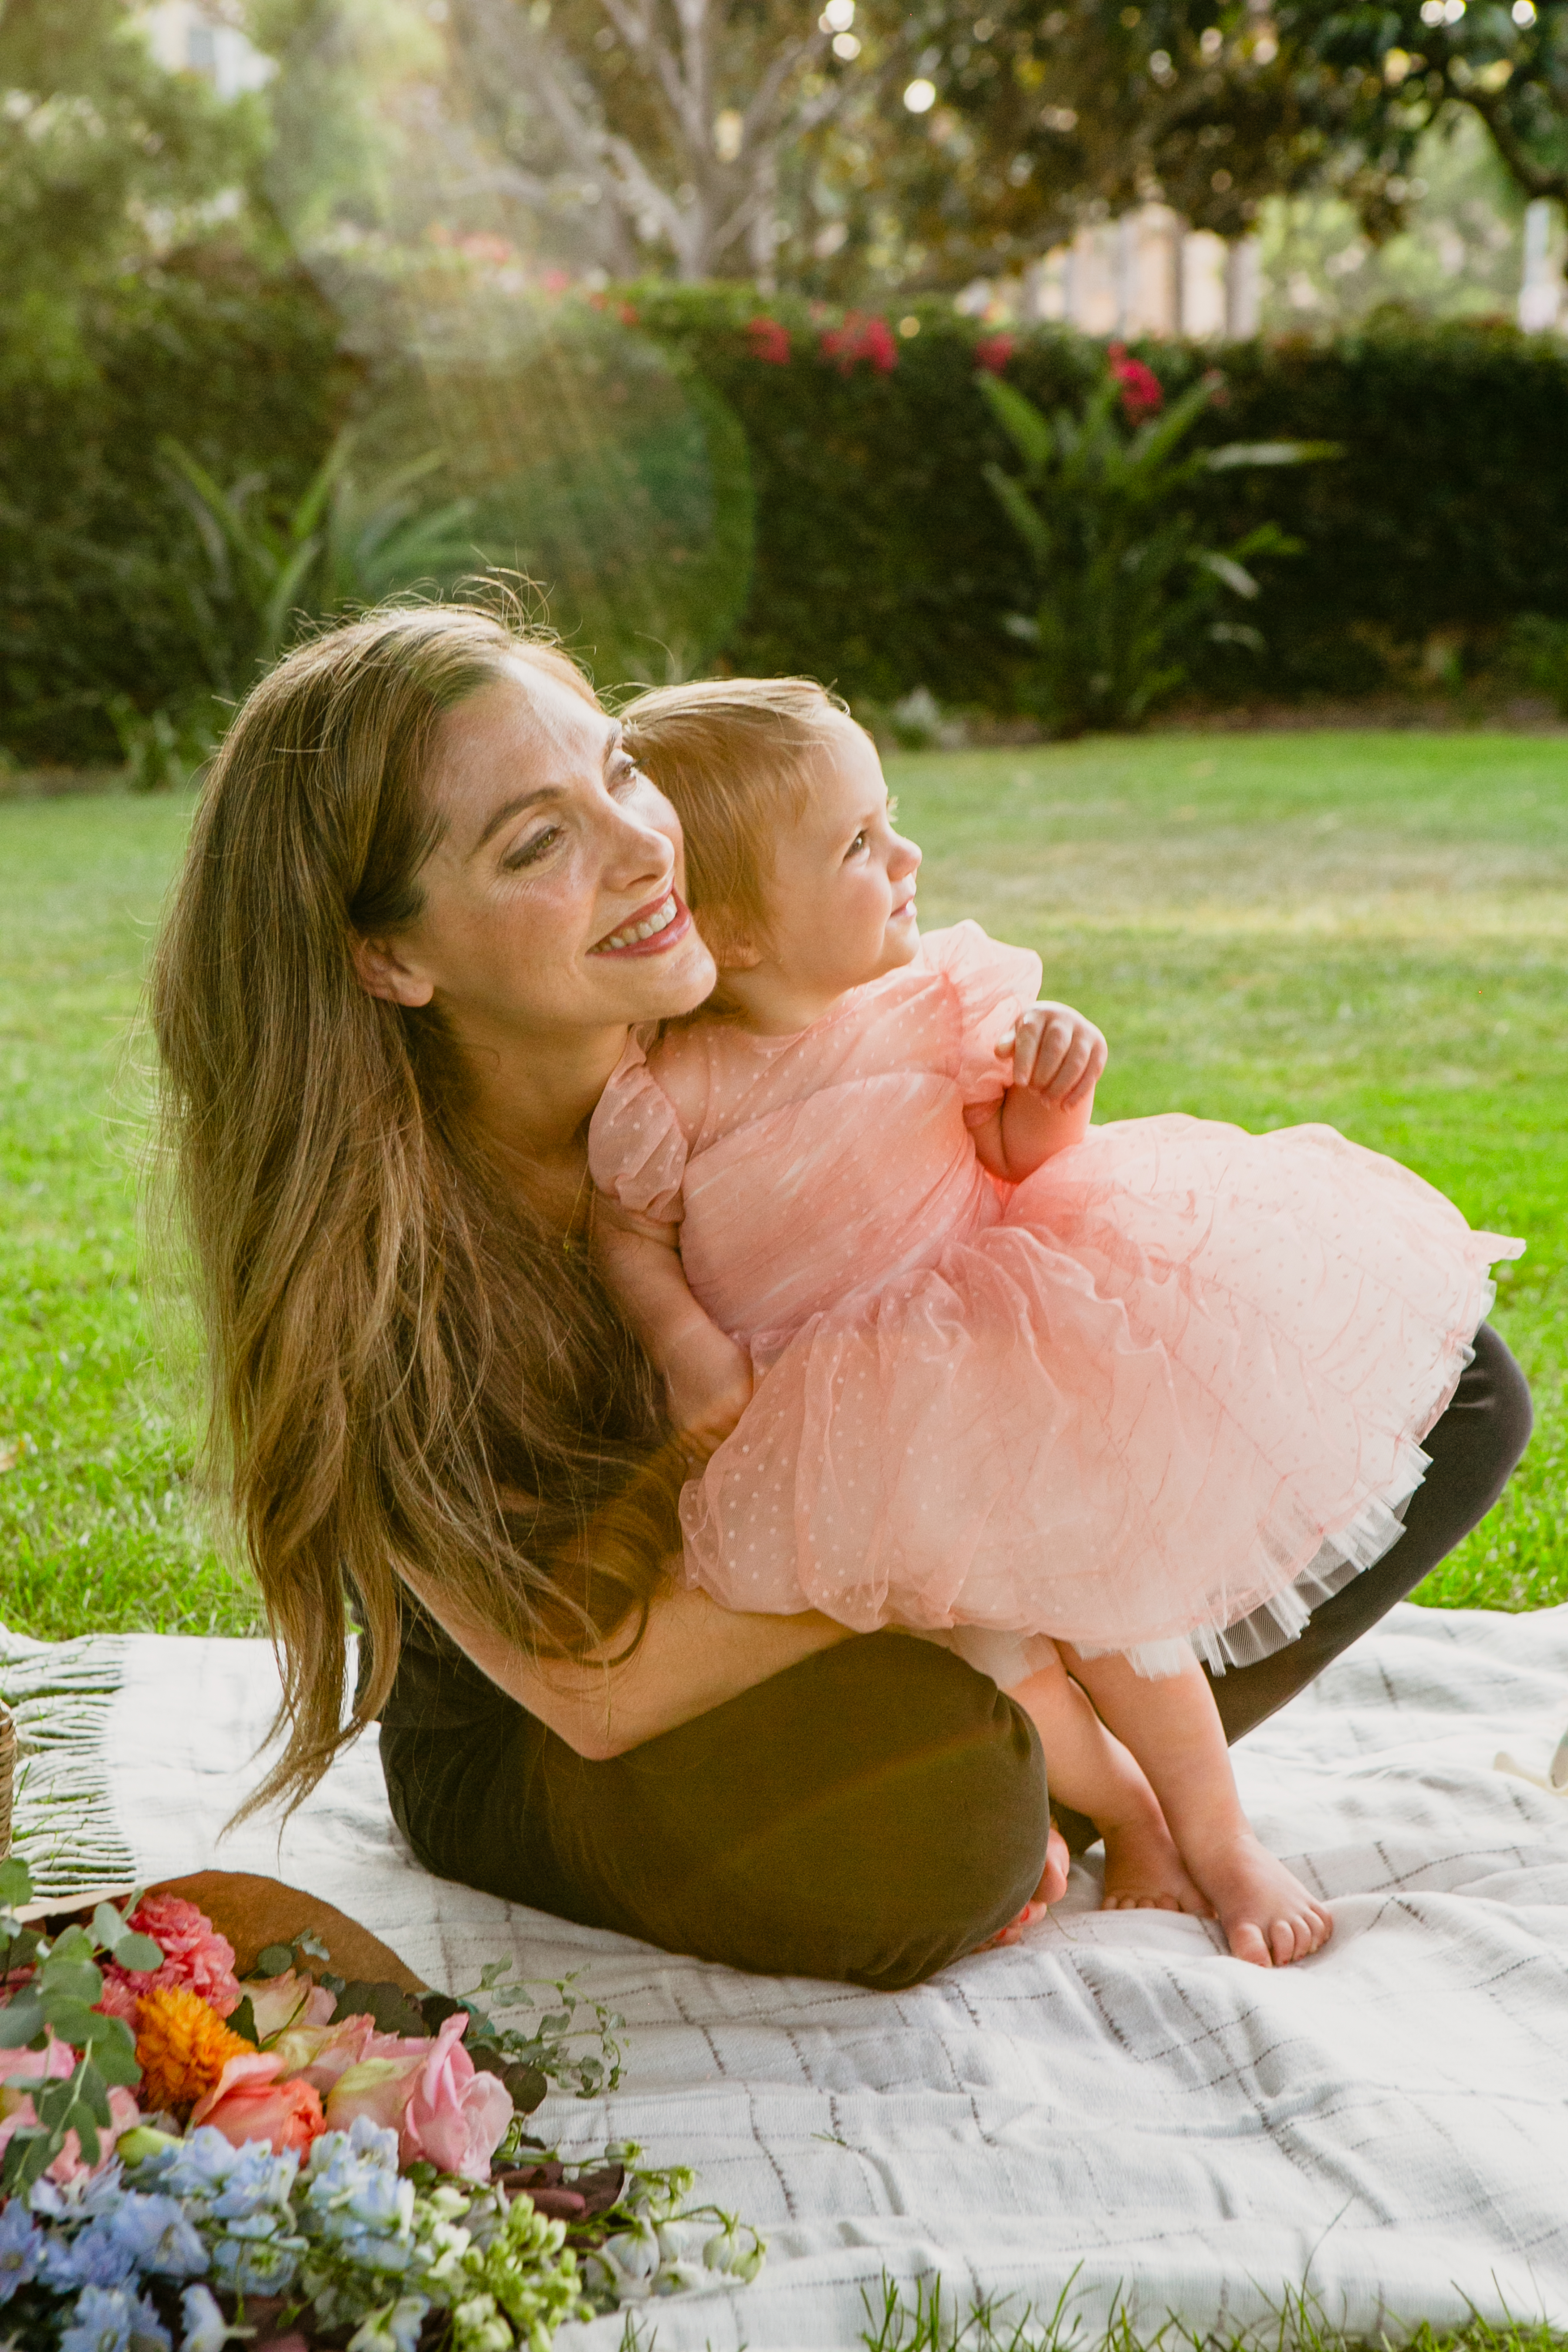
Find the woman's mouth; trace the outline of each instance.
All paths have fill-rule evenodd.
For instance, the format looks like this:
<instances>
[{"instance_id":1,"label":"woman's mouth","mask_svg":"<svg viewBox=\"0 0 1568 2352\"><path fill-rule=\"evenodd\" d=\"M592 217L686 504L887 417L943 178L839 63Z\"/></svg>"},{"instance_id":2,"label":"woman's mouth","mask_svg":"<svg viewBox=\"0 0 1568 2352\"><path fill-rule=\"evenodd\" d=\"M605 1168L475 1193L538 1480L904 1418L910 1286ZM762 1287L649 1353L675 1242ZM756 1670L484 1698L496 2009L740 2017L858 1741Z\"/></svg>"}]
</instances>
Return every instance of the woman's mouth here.
<instances>
[{"instance_id":1,"label":"woman's mouth","mask_svg":"<svg viewBox=\"0 0 1568 2352\"><path fill-rule=\"evenodd\" d=\"M692 928L690 913L672 889L637 912L589 951L595 956L626 956L658 953L672 946Z\"/></svg>"}]
</instances>

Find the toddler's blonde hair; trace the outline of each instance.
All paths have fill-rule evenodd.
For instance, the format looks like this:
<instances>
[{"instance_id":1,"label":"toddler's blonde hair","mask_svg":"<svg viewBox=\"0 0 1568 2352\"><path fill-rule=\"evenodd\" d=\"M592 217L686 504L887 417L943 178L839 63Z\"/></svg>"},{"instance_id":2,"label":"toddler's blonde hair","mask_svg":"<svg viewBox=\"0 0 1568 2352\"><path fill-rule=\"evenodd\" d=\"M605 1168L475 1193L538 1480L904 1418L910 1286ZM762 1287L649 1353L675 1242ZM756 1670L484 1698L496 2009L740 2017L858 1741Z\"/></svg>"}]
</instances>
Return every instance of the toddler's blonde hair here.
<instances>
[{"instance_id":1,"label":"toddler's blonde hair","mask_svg":"<svg viewBox=\"0 0 1568 2352\"><path fill-rule=\"evenodd\" d=\"M767 938L767 888L779 824L797 822L810 801L814 764L843 723L855 724L844 700L807 677L716 679L655 689L635 700L622 714L627 747L676 808L684 830L688 901L695 913L751 941Z\"/></svg>"}]
</instances>

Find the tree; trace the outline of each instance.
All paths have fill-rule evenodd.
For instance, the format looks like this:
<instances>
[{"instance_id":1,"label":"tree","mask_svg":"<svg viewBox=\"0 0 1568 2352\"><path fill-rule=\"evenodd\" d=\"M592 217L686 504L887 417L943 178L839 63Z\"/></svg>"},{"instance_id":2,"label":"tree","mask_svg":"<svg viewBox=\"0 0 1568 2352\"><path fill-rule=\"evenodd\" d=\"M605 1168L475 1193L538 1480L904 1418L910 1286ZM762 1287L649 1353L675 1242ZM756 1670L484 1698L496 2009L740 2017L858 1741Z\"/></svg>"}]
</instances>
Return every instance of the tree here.
<instances>
[{"instance_id":1,"label":"tree","mask_svg":"<svg viewBox=\"0 0 1568 2352\"><path fill-rule=\"evenodd\" d=\"M221 102L197 77L171 75L154 62L125 0L77 0L67 9L49 0L0 0L0 280L6 287L6 344L68 371L82 364L78 330L80 303L116 272L202 225L202 208L244 176L259 146L263 121L252 101Z\"/></svg>"},{"instance_id":2,"label":"tree","mask_svg":"<svg viewBox=\"0 0 1568 2352\"><path fill-rule=\"evenodd\" d=\"M490 152L489 164L474 166L496 194L550 216L589 220L605 267L623 275L636 270L646 248L667 253L679 279L752 275L763 286L773 282L776 247L793 233L785 211L798 157L864 93L850 0L830 0L820 16L797 0L739 6L714 0L450 0L452 62L468 121Z\"/></svg>"}]
</instances>

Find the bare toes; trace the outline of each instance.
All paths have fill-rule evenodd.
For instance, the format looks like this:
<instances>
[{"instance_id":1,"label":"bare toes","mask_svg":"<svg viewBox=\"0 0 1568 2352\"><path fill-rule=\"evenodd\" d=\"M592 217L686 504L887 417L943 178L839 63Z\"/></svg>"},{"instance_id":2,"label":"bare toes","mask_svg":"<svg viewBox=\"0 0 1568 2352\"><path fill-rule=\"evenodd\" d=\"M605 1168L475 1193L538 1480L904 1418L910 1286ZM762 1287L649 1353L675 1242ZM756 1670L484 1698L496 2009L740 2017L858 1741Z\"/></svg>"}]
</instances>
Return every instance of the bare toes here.
<instances>
[{"instance_id":1,"label":"bare toes","mask_svg":"<svg viewBox=\"0 0 1568 2352\"><path fill-rule=\"evenodd\" d=\"M1232 1956L1250 1964L1268 1969L1275 1964L1269 1947L1257 1925L1247 1921L1227 1933Z\"/></svg>"}]
</instances>

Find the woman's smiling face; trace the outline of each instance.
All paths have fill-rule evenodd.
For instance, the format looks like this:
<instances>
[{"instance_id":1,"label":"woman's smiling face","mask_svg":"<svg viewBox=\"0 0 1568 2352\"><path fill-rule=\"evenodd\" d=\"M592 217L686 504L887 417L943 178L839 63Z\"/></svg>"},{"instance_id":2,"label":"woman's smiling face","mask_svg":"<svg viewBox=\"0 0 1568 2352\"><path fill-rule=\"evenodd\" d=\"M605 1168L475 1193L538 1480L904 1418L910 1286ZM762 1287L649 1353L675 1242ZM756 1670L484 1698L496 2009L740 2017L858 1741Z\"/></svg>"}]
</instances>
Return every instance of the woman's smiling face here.
<instances>
[{"instance_id":1,"label":"woman's smiling face","mask_svg":"<svg viewBox=\"0 0 1568 2352\"><path fill-rule=\"evenodd\" d=\"M446 716L438 731L428 792L442 831L419 876L425 906L380 958L375 991L406 1003L437 1002L470 1043L522 1033L541 1041L677 1015L699 1005L714 985L714 966L683 902L682 836L674 809L623 750L619 724L552 673L521 659Z\"/></svg>"}]
</instances>

